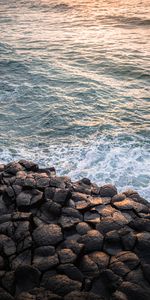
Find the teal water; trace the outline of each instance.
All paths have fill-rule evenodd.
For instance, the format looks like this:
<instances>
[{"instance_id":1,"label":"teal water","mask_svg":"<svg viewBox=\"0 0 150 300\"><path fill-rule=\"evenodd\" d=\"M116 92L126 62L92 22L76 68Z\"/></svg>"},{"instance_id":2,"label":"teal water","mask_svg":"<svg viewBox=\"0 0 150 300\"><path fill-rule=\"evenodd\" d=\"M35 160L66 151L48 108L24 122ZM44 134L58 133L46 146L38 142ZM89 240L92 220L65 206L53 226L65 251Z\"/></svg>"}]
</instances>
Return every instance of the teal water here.
<instances>
[{"instance_id":1,"label":"teal water","mask_svg":"<svg viewBox=\"0 0 150 300\"><path fill-rule=\"evenodd\" d=\"M40 0L0 0L0 162L7 162L13 159L25 158L37 161L41 166L54 165L58 174L65 174L71 176L73 180L83 177L88 177L99 184L107 182L115 183L120 191L128 187L136 188L145 198L150 199L150 100L149 96L150 76L150 6L147 0L89 0L85 1L65 0Z\"/></svg>"}]
</instances>

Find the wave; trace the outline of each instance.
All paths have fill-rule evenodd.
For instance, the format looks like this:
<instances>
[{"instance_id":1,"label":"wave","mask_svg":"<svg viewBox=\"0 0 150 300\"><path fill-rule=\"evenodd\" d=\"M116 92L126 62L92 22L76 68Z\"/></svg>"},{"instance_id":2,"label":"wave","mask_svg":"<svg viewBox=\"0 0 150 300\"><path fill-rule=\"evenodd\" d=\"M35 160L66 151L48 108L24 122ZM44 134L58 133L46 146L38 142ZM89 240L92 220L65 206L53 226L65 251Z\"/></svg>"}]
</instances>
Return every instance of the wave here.
<instances>
[{"instance_id":1,"label":"wave","mask_svg":"<svg viewBox=\"0 0 150 300\"><path fill-rule=\"evenodd\" d=\"M11 148L1 147L0 152L0 160L3 164L13 160L17 160L22 158L32 160L38 163L41 167L50 166L55 166L58 174L71 176L72 180L76 180L82 177L87 177L99 184L110 183L110 182L116 185L120 191L127 188L133 188L136 190L147 199L150 200L149 192L150 188L150 176L149 172L150 166L150 162L149 158L150 154L150 146L146 143L137 143L131 139L124 141L119 138L108 140L104 137L96 138L87 142L82 142L69 143L61 142L57 144L51 144L47 146L42 145L31 147L23 145L13 146Z\"/></svg>"}]
</instances>

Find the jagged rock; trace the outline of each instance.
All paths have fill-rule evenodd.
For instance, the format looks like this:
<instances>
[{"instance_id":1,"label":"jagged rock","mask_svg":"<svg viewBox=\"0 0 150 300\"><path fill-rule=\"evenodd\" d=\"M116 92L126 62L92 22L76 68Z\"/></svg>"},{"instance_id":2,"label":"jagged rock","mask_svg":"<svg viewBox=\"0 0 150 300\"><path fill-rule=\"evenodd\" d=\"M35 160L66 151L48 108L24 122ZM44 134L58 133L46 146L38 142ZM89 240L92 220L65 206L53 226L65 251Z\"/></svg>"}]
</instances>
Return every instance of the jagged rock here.
<instances>
[{"instance_id":1,"label":"jagged rock","mask_svg":"<svg viewBox=\"0 0 150 300\"><path fill-rule=\"evenodd\" d=\"M39 168L37 164L31 161L21 160L19 162L27 171L31 171L35 172L38 171Z\"/></svg>"},{"instance_id":2,"label":"jagged rock","mask_svg":"<svg viewBox=\"0 0 150 300\"><path fill-rule=\"evenodd\" d=\"M74 183L67 177L56 176L54 168L39 168L37 164L25 160L18 163L13 163L0 167L0 300L51 300L75 299L131 300L135 299L148 300L150 295L150 204L136 192L131 190L118 194L116 188L110 185L99 187L85 178Z\"/></svg>"},{"instance_id":3,"label":"jagged rock","mask_svg":"<svg viewBox=\"0 0 150 300\"><path fill-rule=\"evenodd\" d=\"M23 170L23 169L20 163L15 162L11 162L13 163L10 163L4 167L4 171L13 175L16 175L16 173Z\"/></svg>"},{"instance_id":4,"label":"jagged rock","mask_svg":"<svg viewBox=\"0 0 150 300\"><path fill-rule=\"evenodd\" d=\"M117 190L115 186L110 184L106 184L106 185L100 187L100 195L103 197L112 197L117 194Z\"/></svg>"}]
</instances>

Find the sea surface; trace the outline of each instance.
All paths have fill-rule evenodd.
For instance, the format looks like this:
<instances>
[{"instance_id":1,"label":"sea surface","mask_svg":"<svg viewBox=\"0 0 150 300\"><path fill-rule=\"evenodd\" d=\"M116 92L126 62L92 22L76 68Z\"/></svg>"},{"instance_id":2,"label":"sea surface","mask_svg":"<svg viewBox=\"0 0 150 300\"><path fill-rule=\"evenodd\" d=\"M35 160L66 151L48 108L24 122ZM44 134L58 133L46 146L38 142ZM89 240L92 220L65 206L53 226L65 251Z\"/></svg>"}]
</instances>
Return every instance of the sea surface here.
<instances>
[{"instance_id":1,"label":"sea surface","mask_svg":"<svg viewBox=\"0 0 150 300\"><path fill-rule=\"evenodd\" d=\"M72 181L86 176L98 184L113 183L122 191L129 187L136 189L141 195L150 200L150 63L150 2L146 0L52 0L0 0L0 162L7 162L24 158L38 162L42 166L55 166L58 174L71 176Z\"/></svg>"}]
</instances>

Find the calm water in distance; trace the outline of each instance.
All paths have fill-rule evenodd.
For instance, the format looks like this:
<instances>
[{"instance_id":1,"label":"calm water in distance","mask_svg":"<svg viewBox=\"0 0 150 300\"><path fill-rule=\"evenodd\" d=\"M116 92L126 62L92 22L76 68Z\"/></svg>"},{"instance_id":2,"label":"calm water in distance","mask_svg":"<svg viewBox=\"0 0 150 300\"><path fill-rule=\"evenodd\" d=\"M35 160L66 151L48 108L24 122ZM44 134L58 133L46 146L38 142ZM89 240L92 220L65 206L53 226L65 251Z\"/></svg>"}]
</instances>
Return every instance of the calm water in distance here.
<instances>
[{"instance_id":1,"label":"calm water in distance","mask_svg":"<svg viewBox=\"0 0 150 300\"><path fill-rule=\"evenodd\" d=\"M10 0L0 0L0 162L7 162L13 159L26 158L36 161L42 166L55 166L58 174L65 174L71 176L73 180L83 177L88 177L99 184L110 182L116 184L119 190L132 187L139 191L143 196L150 200L150 100L149 96L150 76L150 6L148 0L75 0Z\"/></svg>"}]
</instances>

